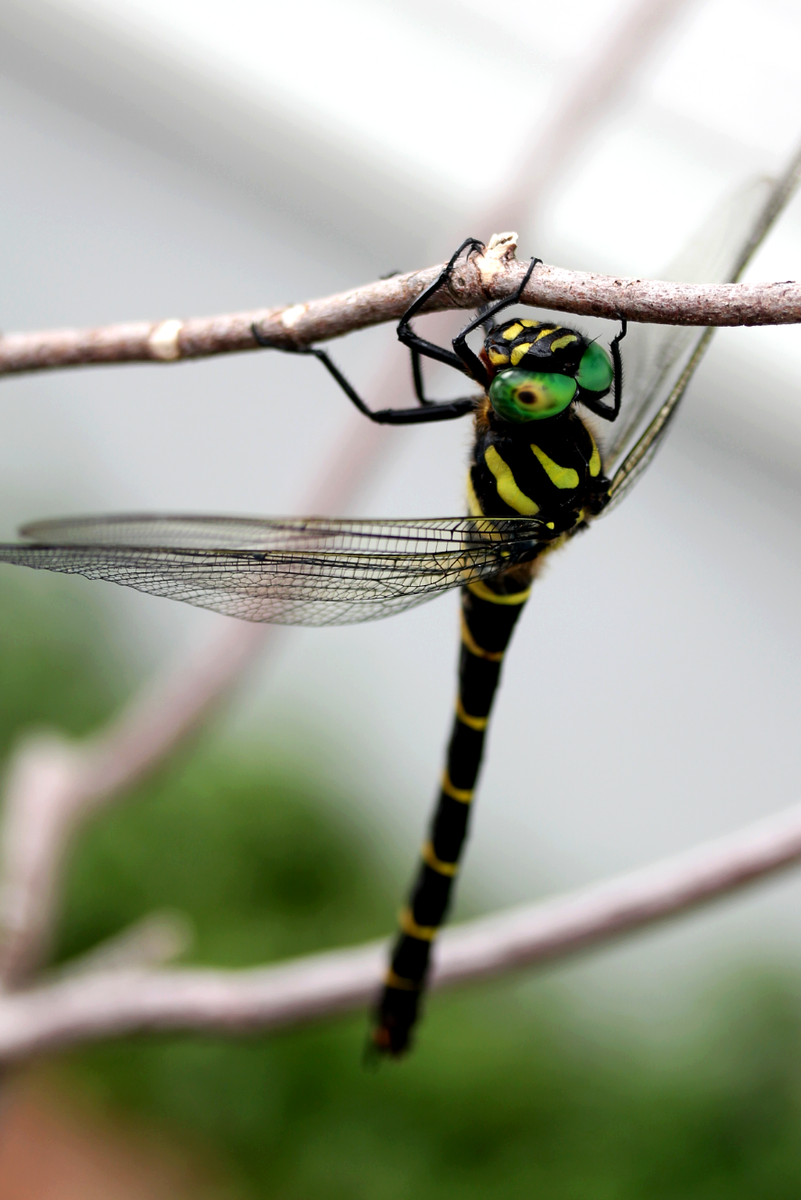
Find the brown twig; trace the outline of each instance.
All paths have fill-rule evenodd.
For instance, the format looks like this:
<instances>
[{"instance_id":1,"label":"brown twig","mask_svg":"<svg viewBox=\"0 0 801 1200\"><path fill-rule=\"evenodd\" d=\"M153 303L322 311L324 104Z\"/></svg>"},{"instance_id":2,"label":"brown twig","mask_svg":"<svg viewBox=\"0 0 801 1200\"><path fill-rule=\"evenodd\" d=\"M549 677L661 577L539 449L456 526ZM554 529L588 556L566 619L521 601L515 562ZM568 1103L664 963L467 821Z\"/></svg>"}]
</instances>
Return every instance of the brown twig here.
<instances>
[{"instance_id":1,"label":"brown twig","mask_svg":"<svg viewBox=\"0 0 801 1200\"><path fill-rule=\"evenodd\" d=\"M232 1033L292 1026L363 1007L376 993L385 964L385 943L379 942L262 968L238 971L198 969L168 970L105 969L67 977L56 982L0 998L0 1061L10 1061L54 1049L139 1031L188 1030ZM433 979L435 988L473 981L563 957L635 931L718 898L801 860L801 805L643 869L573 893L446 929L438 941Z\"/></svg>"},{"instance_id":2,"label":"brown twig","mask_svg":"<svg viewBox=\"0 0 801 1200\"><path fill-rule=\"evenodd\" d=\"M438 277L442 264L364 285L335 295L288 306L200 318L123 324L88 329L6 334L0 341L0 375L82 365L139 362L170 362L259 349L250 327L255 324L263 336L287 348L329 340L360 329L398 319L414 299ZM536 267L522 298L525 304L580 315L649 323L696 326L742 326L789 324L801 322L801 284L794 281L721 284L688 284L577 272L541 263ZM510 254L504 258L475 256L460 262L451 282L427 305L426 310L469 309L512 294L521 282L528 265L511 257L517 235L506 235Z\"/></svg>"}]
</instances>

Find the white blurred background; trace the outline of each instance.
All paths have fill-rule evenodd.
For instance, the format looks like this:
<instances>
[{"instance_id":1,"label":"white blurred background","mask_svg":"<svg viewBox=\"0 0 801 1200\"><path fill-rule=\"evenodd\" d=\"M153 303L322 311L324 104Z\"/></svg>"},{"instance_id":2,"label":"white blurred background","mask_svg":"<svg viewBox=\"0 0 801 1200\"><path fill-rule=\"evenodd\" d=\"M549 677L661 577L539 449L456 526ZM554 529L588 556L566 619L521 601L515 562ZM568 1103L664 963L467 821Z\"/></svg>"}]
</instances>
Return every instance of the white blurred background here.
<instances>
[{"instance_id":1,"label":"white blurred background","mask_svg":"<svg viewBox=\"0 0 801 1200\"><path fill-rule=\"evenodd\" d=\"M211 0L0 0L1 328L11 330L205 314L297 301L443 259L465 235L490 236L473 221L513 176L516 163L591 55L598 53L632 5L614 0L498 6L483 0L309 0L302 6ZM801 800L801 332L787 328L719 332L669 444L627 504L553 562L519 626L497 708L468 857L465 895L474 907L526 899L641 864ZM346 454L358 420L318 364L265 353L173 366L111 367L3 380L0 468L4 539L24 519L85 511L158 510L298 515L334 453ZM522 254L578 268L656 276L722 196L750 174L778 170L801 137L801 1L688 0L623 97L554 180L534 223L520 225ZM255 664L226 720L276 747L286 741L330 758L339 780L375 810L411 866L434 793L451 713L457 645L456 596L387 622L344 629L285 631L278 654ZM794 961L801 950L801 881L793 875L558 972L578 993L649 1018L658 999L666 1018L731 961ZM463 422L391 432L379 466L351 510L360 515L458 515L470 428ZM87 598L101 588L129 631L132 658L153 668L216 636L225 618L77 579ZM384 362L409 371L390 328L352 336L332 351L369 398ZM801 277L801 204L796 200L748 273L751 280ZM440 395L461 381L436 379Z\"/></svg>"}]
</instances>

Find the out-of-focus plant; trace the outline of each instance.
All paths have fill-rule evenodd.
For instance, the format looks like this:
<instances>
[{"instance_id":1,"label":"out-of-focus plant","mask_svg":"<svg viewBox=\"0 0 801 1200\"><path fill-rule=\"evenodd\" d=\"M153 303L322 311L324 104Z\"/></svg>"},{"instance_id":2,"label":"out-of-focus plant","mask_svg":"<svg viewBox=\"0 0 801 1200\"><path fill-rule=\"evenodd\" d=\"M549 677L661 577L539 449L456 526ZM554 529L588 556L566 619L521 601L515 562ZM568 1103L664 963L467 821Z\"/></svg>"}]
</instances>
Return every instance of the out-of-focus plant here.
<instances>
[{"instance_id":1,"label":"out-of-focus plant","mask_svg":"<svg viewBox=\"0 0 801 1200\"><path fill-rule=\"evenodd\" d=\"M384 1197L537 1197L547 1200L606 1195L618 1200L734 1200L759 1195L796 1200L801 1186L801 987L795 981L754 973L721 986L704 1032L682 1036L673 1030L669 1053L644 1049L631 1034L595 1025L546 986L511 989L496 985L434 1001L423 1034L426 1052L377 1075L360 1069L363 1020L353 1017L291 1034L235 1040L179 1036L113 1042L67 1055L55 1066L62 1085L123 1116L154 1124L227 1175L236 1196L332 1200L345 1195ZM397 882L376 866L375 847L353 809L285 757L280 771L254 748L225 744L212 736L141 788L135 803L102 811L71 852L56 958L79 954L155 909L173 908L189 915L195 927L193 959L233 968L377 935L390 920ZM1 588L0 737L6 744L22 723L56 721L80 733L110 710L120 667L110 629L97 639L102 613L68 605L57 586L35 605L25 587Z\"/></svg>"},{"instance_id":2,"label":"out-of-focus plant","mask_svg":"<svg viewBox=\"0 0 801 1200\"><path fill-rule=\"evenodd\" d=\"M207 1160L211 1152L244 1196L334 1200L349 1193L377 1200L403 1197L537 1197L554 1200L585 1196L666 1200L797 1196L801 1178L801 988L754 974L750 981L730 980L708 1009L715 1019L702 1034L675 1039L669 1055L648 1050L624 1032L591 1024L589 1013L574 1012L548 987L502 990L497 985L432 1002L419 1055L377 1075L360 1067L364 1020L352 1017L306 1031L237 1041L181 1036L111 1043L63 1059L65 1075L95 1099L166 1129ZM162 777L137 804L105 814L82 840L71 867L61 946L74 954L154 908L171 904L191 914L197 930L197 954L203 961L236 966L369 936L386 924L395 895L375 869L375 855L339 805L295 779L272 776L267 765L237 766L233 753L200 752Z\"/></svg>"}]
</instances>

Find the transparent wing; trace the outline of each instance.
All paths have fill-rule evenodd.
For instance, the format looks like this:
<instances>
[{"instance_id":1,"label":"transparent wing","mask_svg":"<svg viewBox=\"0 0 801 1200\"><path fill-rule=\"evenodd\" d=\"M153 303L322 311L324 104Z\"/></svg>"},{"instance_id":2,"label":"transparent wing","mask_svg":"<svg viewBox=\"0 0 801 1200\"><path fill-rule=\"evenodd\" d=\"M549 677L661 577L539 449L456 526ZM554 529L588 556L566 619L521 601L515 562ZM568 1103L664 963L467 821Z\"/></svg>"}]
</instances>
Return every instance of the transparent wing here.
<instances>
[{"instance_id":1,"label":"transparent wing","mask_svg":"<svg viewBox=\"0 0 801 1200\"><path fill-rule=\"evenodd\" d=\"M630 399L622 421L617 422L604 449L604 465L607 473L642 422L648 421L612 478L605 514L613 509L647 467L661 443L715 330L711 329L637 326L628 355ZM777 181L764 180L748 185L715 214L668 273L688 281L736 281L797 188L801 174L801 150L793 157L784 175Z\"/></svg>"},{"instance_id":2,"label":"transparent wing","mask_svg":"<svg viewBox=\"0 0 801 1200\"><path fill-rule=\"evenodd\" d=\"M690 356L671 390L614 475L609 490L607 502L599 515L606 515L616 507L648 467L661 443L678 409L679 404L699 363L705 352L714 332L714 328L706 328L695 342Z\"/></svg>"},{"instance_id":3,"label":"transparent wing","mask_svg":"<svg viewBox=\"0 0 801 1200\"><path fill-rule=\"evenodd\" d=\"M544 531L541 521L524 518L500 519L447 518L416 520L376 520L274 519L143 515L45 521L26 526L20 533L29 543L0 545L0 561L105 580L252 621L310 625L342 624L376 619L419 604L439 593L494 573L530 555Z\"/></svg>"},{"instance_id":4,"label":"transparent wing","mask_svg":"<svg viewBox=\"0 0 801 1200\"><path fill-rule=\"evenodd\" d=\"M621 412L602 444L605 470L609 473L636 432L666 400L694 354L704 334L704 329L695 327L631 324L626 338L621 344L624 368L624 400ZM774 188L773 180L763 179L754 181L740 189L712 214L681 254L659 276L665 280L706 283L735 281L756 247L750 245L755 233L760 229L765 209Z\"/></svg>"}]
</instances>

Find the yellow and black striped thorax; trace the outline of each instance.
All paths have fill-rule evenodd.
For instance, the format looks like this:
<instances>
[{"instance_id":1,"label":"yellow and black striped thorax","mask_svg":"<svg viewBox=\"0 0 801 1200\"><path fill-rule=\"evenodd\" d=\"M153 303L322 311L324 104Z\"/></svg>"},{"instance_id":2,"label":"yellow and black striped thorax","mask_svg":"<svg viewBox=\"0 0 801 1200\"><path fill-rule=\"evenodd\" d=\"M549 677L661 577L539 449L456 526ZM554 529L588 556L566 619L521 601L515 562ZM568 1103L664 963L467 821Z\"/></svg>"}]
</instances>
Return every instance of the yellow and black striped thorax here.
<instances>
[{"instance_id":1,"label":"yellow and black striped thorax","mask_svg":"<svg viewBox=\"0 0 801 1200\"><path fill-rule=\"evenodd\" d=\"M603 473L601 456L593 435L572 407L550 419L519 425L506 422L493 411L488 401L484 401L476 419L476 433L468 486L470 514L492 516L537 516L549 529L548 538L555 538L573 528L587 516L600 511L610 483Z\"/></svg>"}]
</instances>

